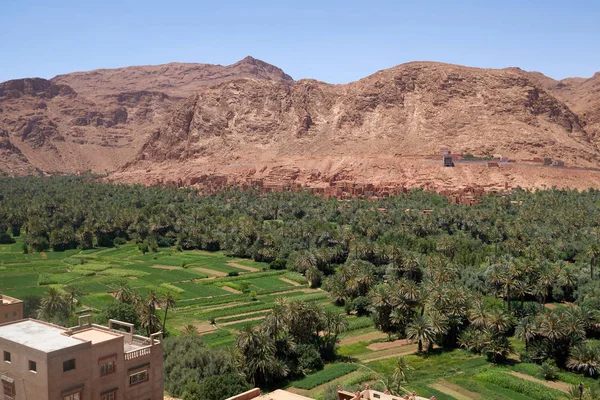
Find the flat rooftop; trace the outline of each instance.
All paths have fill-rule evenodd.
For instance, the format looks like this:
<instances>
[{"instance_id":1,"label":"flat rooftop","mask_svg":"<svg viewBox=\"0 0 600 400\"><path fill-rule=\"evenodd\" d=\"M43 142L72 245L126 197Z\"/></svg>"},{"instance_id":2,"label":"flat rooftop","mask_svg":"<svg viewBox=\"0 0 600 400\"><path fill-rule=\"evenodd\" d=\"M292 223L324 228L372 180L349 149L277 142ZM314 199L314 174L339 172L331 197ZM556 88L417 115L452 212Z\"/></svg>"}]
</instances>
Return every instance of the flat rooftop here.
<instances>
[{"instance_id":1,"label":"flat rooftop","mask_svg":"<svg viewBox=\"0 0 600 400\"><path fill-rule=\"evenodd\" d=\"M1 295L0 293L0 305L3 304L12 304L21 303L22 301L18 299L10 297L11 296Z\"/></svg>"},{"instance_id":2,"label":"flat rooftop","mask_svg":"<svg viewBox=\"0 0 600 400\"><path fill-rule=\"evenodd\" d=\"M79 331L71 335L72 339L73 338L79 339L83 341L88 341L94 344L105 342L120 337L124 337L121 335L115 334L108 331L94 328L90 328L83 330Z\"/></svg>"},{"instance_id":3,"label":"flat rooftop","mask_svg":"<svg viewBox=\"0 0 600 400\"><path fill-rule=\"evenodd\" d=\"M79 345L83 343L83 341L64 335L65 329L50 325L34 320L24 320L0 326L0 338L4 339L47 353Z\"/></svg>"}]
</instances>

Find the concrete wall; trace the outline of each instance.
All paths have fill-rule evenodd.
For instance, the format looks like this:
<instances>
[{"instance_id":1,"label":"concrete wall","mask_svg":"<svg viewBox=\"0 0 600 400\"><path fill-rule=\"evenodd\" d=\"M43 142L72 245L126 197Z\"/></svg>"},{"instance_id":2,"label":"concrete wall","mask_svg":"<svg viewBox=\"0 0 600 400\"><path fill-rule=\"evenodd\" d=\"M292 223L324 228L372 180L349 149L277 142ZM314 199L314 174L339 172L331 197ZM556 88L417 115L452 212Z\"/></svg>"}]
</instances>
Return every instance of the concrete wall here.
<instances>
[{"instance_id":1,"label":"concrete wall","mask_svg":"<svg viewBox=\"0 0 600 400\"><path fill-rule=\"evenodd\" d=\"M91 359L91 342L82 342L81 346L76 346L53 352L48 354L48 368L49 372L48 376L49 382L48 395L50 399L60 399L62 400L68 389L77 387L83 384L82 400L95 400L99 397L94 391L92 384L92 377L96 370L96 365ZM63 372L63 362L75 358L76 367L74 370Z\"/></svg>"},{"instance_id":2,"label":"concrete wall","mask_svg":"<svg viewBox=\"0 0 600 400\"><path fill-rule=\"evenodd\" d=\"M163 353L162 344L158 344L151 347L150 354L144 355L130 360L126 360L124 364L125 377L124 390L126 397L120 397L129 400L143 400L147 399L156 400L162 400L164 395ZM149 375L148 381L131 385L129 385L129 377L130 375L143 370L147 370Z\"/></svg>"},{"instance_id":3,"label":"concrete wall","mask_svg":"<svg viewBox=\"0 0 600 400\"><path fill-rule=\"evenodd\" d=\"M2 295L0 295L0 325L8 322L17 321L23 319L23 304L21 301L14 299L17 302L7 304L2 302Z\"/></svg>"},{"instance_id":4,"label":"concrete wall","mask_svg":"<svg viewBox=\"0 0 600 400\"><path fill-rule=\"evenodd\" d=\"M24 347L15 343L4 340L0 338L0 375L6 375L14 380L16 396L14 400L30 400L35 399L43 400L47 399L48 387L48 379L47 356L44 352ZM5 351L11 352L11 363L4 362L3 353ZM36 362L37 372L29 372L29 360ZM2 392L2 388L0 384L0 392Z\"/></svg>"}]
</instances>

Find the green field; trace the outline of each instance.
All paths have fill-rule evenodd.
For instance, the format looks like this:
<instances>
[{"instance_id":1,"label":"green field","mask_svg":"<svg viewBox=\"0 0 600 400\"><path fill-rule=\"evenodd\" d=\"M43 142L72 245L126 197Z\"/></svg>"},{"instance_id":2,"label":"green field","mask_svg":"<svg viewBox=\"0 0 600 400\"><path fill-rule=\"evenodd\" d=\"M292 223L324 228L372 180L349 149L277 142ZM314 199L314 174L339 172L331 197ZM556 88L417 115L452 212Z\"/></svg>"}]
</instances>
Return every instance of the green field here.
<instances>
[{"instance_id":1,"label":"green field","mask_svg":"<svg viewBox=\"0 0 600 400\"><path fill-rule=\"evenodd\" d=\"M207 344L214 347L229 346L234 343L239 330L248 325L257 325L272 307L276 299L282 296L317 303L325 310L344 310L333 305L326 292L308 288L305 280L284 270L280 271L267 270L267 264L229 258L221 252L189 251L178 252L173 248L163 248L143 255L132 243L115 248L105 248L82 251L51 252L31 254L22 254L20 237L16 244L0 246L0 293L22 298L29 295L43 295L51 285L55 287L76 286L84 293L78 297L78 311L100 314L105 307L116 301L111 294L117 281L125 281L142 294L150 290L160 293L171 292L177 300L177 305L168 312L167 330L172 334L178 334L183 327L191 323L201 329L208 327L201 335ZM338 353L345 361L327 365L324 369L288 383L291 390L319 399L323 398L328 385L341 385L349 389L356 389L368 383L376 386L379 374L389 374L393 372L397 358L403 355L411 367L407 389L416 391L422 396L434 396L438 399L527 399L543 400L560 398L565 392L545 384L538 365L518 363L507 366L493 366L482 357L466 351L438 352L426 355L415 355L415 344L397 347L385 347L388 339L376 331L369 317L347 316L350 328L339 337L348 344L341 344ZM557 385L563 389L582 380L592 384L579 375L561 372ZM515 347L522 347L522 343L512 340ZM227 276L236 271L238 276ZM369 335L379 335L375 338L369 339ZM249 267L245 269L234 265Z\"/></svg>"},{"instance_id":2,"label":"green field","mask_svg":"<svg viewBox=\"0 0 600 400\"><path fill-rule=\"evenodd\" d=\"M157 251L144 254L132 243L113 248L97 248L83 251L75 250L26 254L22 253L22 238L17 238L16 244L0 245L0 293L20 298L32 295L44 295L50 286L58 287L75 286L83 293L78 298L78 313L89 312L100 314L110 304L116 301L111 294L119 282L126 282L142 295L151 290L161 293L170 292L177 300L177 305L168 312L167 330L172 334L178 334L183 327L192 323L201 329L214 319L216 330L205 335L206 341L210 346L223 346L232 344L239 329L246 325L257 325L280 296L328 304L328 296L324 291L308 289L306 281L292 275L296 284L280 279L291 274L286 271L270 271L266 263L230 258L221 252L191 251L177 251L173 248L161 248Z\"/></svg>"}]
</instances>

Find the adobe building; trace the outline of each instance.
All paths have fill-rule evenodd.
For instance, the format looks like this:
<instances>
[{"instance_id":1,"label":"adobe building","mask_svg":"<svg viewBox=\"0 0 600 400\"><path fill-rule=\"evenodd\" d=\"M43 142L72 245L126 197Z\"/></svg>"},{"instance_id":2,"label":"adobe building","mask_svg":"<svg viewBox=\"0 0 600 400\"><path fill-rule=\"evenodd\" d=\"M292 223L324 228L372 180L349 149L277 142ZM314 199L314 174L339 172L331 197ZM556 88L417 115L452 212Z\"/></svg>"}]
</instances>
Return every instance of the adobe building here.
<instances>
[{"instance_id":1,"label":"adobe building","mask_svg":"<svg viewBox=\"0 0 600 400\"><path fill-rule=\"evenodd\" d=\"M133 335L133 325L110 319L108 327L92 324L90 316L81 316L78 326L69 329L31 319L10 322L0 326L0 394L4 395L3 400L162 400L164 391L162 333L153 334L150 338ZM128 331L115 330L116 326L126 327Z\"/></svg>"},{"instance_id":2,"label":"adobe building","mask_svg":"<svg viewBox=\"0 0 600 400\"><path fill-rule=\"evenodd\" d=\"M0 325L5 323L19 320L23 318L23 303L21 300L4 295L0 294Z\"/></svg>"}]
</instances>

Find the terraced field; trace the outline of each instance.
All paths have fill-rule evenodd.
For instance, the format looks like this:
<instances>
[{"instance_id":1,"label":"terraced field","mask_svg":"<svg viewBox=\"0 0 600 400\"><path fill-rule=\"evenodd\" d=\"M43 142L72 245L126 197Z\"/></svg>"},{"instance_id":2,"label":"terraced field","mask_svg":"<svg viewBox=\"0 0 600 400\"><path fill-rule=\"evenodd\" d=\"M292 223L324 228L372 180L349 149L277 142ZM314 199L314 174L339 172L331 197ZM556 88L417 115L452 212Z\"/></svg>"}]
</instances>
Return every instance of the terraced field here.
<instances>
[{"instance_id":1,"label":"terraced field","mask_svg":"<svg viewBox=\"0 0 600 400\"><path fill-rule=\"evenodd\" d=\"M210 345L221 346L231 344L238 330L244 326L258 324L279 297L317 302L325 309L333 307L326 292L308 288L306 281L301 275L284 271L267 270L269 265L249 260L226 257L222 252L187 251L178 252L173 247L143 254L133 243L114 248L23 254L19 237L16 244L0 246L0 293L20 298L30 295L44 295L51 286L61 289L68 285L77 286L83 293L79 298L79 312L98 313L115 300L112 295L118 281L125 281L142 295L151 290L161 293L170 292L177 298L177 304L168 314L167 328L171 334L177 334L184 326L191 324L196 326ZM369 319L349 317L351 326L355 329L373 325Z\"/></svg>"},{"instance_id":2,"label":"terraced field","mask_svg":"<svg viewBox=\"0 0 600 400\"><path fill-rule=\"evenodd\" d=\"M196 326L209 346L226 346L234 343L238 330L245 326L259 324L279 296L315 302L325 309L339 310L343 314L343 309L332 304L326 292L309 288L302 276L284 271L268 270L267 264L230 258L219 252L187 251L179 252L171 248L143 254L132 243L116 248L23 254L21 242L10 245L0 245L0 293L20 298L29 295L42 295L51 287L62 288L66 285L76 285L82 292L78 311L98 313L115 300L112 295L117 281L125 281L142 294L152 290L162 293L171 292L177 299L177 304L169 313L167 328L171 334L176 334L189 323ZM388 341L388 336L376 331L370 318L347 316L350 328L340 336L339 354L344 358L343 362L330 364L323 370L288 384L288 389L321 400L328 386L340 384L349 389L376 383L378 375L393 372L397 357L404 356L412 368L407 388L427 397L434 396L438 399L476 400L483 399L501 399L543 400L560 398L568 387L582 380L580 375L560 373L558 382L545 382L537 365L517 363L511 366L494 367L482 357L460 350L445 352L438 350L432 355L416 355L416 344L405 341Z\"/></svg>"}]
</instances>

